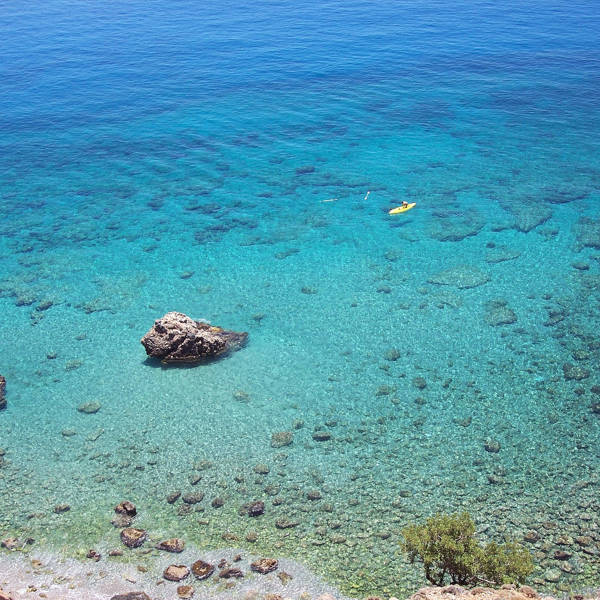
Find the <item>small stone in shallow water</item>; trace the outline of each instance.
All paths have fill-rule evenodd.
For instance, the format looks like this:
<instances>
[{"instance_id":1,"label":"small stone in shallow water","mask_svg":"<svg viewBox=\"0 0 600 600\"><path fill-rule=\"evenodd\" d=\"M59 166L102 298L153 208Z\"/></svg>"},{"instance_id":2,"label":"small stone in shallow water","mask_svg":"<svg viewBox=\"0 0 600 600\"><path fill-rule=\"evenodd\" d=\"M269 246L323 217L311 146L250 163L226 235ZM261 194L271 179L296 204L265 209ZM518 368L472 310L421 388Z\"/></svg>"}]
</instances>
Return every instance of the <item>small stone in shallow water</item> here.
<instances>
[{"instance_id":1,"label":"small stone in shallow water","mask_svg":"<svg viewBox=\"0 0 600 600\"><path fill-rule=\"evenodd\" d=\"M123 501L117 505L114 509L115 513L122 514L132 517L137 514L137 510L135 506L132 502L128 501Z\"/></svg>"},{"instance_id":2,"label":"small stone in shallow water","mask_svg":"<svg viewBox=\"0 0 600 600\"><path fill-rule=\"evenodd\" d=\"M181 496L181 491L176 491L171 493L167 496L166 501L170 504L174 504Z\"/></svg>"},{"instance_id":3,"label":"small stone in shallow water","mask_svg":"<svg viewBox=\"0 0 600 600\"><path fill-rule=\"evenodd\" d=\"M95 550L94 549L90 549L86 555L86 558L94 560L96 562L100 561L101 557L101 555Z\"/></svg>"},{"instance_id":4,"label":"small stone in shallow water","mask_svg":"<svg viewBox=\"0 0 600 600\"><path fill-rule=\"evenodd\" d=\"M261 463L258 463L253 469L254 472L258 474L266 475L270 472L270 468L265 464Z\"/></svg>"},{"instance_id":5,"label":"small stone in shallow water","mask_svg":"<svg viewBox=\"0 0 600 600\"><path fill-rule=\"evenodd\" d=\"M206 579L212 575L215 569L215 566L209 563L202 560L196 560L192 565L191 569L192 573L198 580L202 580Z\"/></svg>"},{"instance_id":6,"label":"small stone in shallow water","mask_svg":"<svg viewBox=\"0 0 600 600\"><path fill-rule=\"evenodd\" d=\"M401 356L401 354L399 350L395 348L391 348L385 352L384 359L390 361L397 361Z\"/></svg>"},{"instance_id":7,"label":"small stone in shallow water","mask_svg":"<svg viewBox=\"0 0 600 600\"><path fill-rule=\"evenodd\" d=\"M177 582L181 581L189 576L190 572L189 568L184 565L170 565L163 571L163 578L168 580Z\"/></svg>"},{"instance_id":8,"label":"small stone in shallow water","mask_svg":"<svg viewBox=\"0 0 600 600\"><path fill-rule=\"evenodd\" d=\"M271 447L276 448L287 446L292 444L293 440L293 433L290 431L274 432L271 437Z\"/></svg>"},{"instance_id":9,"label":"small stone in shallow water","mask_svg":"<svg viewBox=\"0 0 600 600\"><path fill-rule=\"evenodd\" d=\"M116 528L123 528L128 527L133 523L133 518L127 515L123 514L118 514L111 520L111 524Z\"/></svg>"},{"instance_id":10,"label":"small stone in shallow water","mask_svg":"<svg viewBox=\"0 0 600 600\"><path fill-rule=\"evenodd\" d=\"M312 501L319 500L322 498L322 493L318 490L310 490L307 494L307 498Z\"/></svg>"},{"instance_id":11,"label":"small stone in shallow water","mask_svg":"<svg viewBox=\"0 0 600 600\"><path fill-rule=\"evenodd\" d=\"M145 530L133 528L127 528L122 530L120 536L122 543L126 546L130 548L135 548L139 547L146 541L147 537L147 533Z\"/></svg>"},{"instance_id":12,"label":"small stone in shallow water","mask_svg":"<svg viewBox=\"0 0 600 600\"><path fill-rule=\"evenodd\" d=\"M194 596L195 590L192 586L187 585L177 586L177 593L178 597L184 600L188 600Z\"/></svg>"},{"instance_id":13,"label":"small stone in shallow water","mask_svg":"<svg viewBox=\"0 0 600 600\"><path fill-rule=\"evenodd\" d=\"M4 376L0 375L0 410L5 409L6 407L6 380Z\"/></svg>"},{"instance_id":14,"label":"small stone in shallow water","mask_svg":"<svg viewBox=\"0 0 600 600\"><path fill-rule=\"evenodd\" d=\"M251 517L256 517L262 515L264 511L265 506L263 501L258 501L250 503L246 508L247 515Z\"/></svg>"},{"instance_id":15,"label":"small stone in shallow water","mask_svg":"<svg viewBox=\"0 0 600 600\"><path fill-rule=\"evenodd\" d=\"M579 261L572 263L572 267L576 269L576 270L585 271L589 270L590 266L589 264L582 261Z\"/></svg>"},{"instance_id":16,"label":"small stone in shallow water","mask_svg":"<svg viewBox=\"0 0 600 600\"><path fill-rule=\"evenodd\" d=\"M81 404L77 407L78 412L86 414L94 414L98 412L101 408L101 404L97 402L89 402Z\"/></svg>"},{"instance_id":17,"label":"small stone in shallow water","mask_svg":"<svg viewBox=\"0 0 600 600\"><path fill-rule=\"evenodd\" d=\"M64 437L71 437L76 435L77 433L77 431L73 429L64 429L61 431L61 435Z\"/></svg>"},{"instance_id":18,"label":"small stone in shallow water","mask_svg":"<svg viewBox=\"0 0 600 600\"><path fill-rule=\"evenodd\" d=\"M211 502L211 506L214 508L220 508L225 505L225 500L221 497L215 497Z\"/></svg>"},{"instance_id":19,"label":"small stone in shallow water","mask_svg":"<svg viewBox=\"0 0 600 600\"><path fill-rule=\"evenodd\" d=\"M536 531L532 530L527 532L524 536L524 540L531 543L537 542L540 538L540 534Z\"/></svg>"},{"instance_id":20,"label":"small stone in shallow water","mask_svg":"<svg viewBox=\"0 0 600 600\"><path fill-rule=\"evenodd\" d=\"M588 378L590 374L590 371L580 366L569 363L565 363L562 368L565 380L575 380L577 381Z\"/></svg>"},{"instance_id":21,"label":"small stone in shallow water","mask_svg":"<svg viewBox=\"0 0 600 600\"><path fill-rule=\"evenodd\" d=\"M196 504L202 501L204 497L204 493L200 491L196 492L185 493L182 497L184 503L189 505Z\"/></svg>"},{"instance_id":22,"label":"small stone in shallow water","mask_svg":"<svg viewBox=\"0 0 600 600\"><path fill-rule=\"evenodd\" d=\"M500 443L496 440L490 439L485 442L484 447L487 452L493 453L497 453L500 451L501 447Z\"/></svg>"},{"instance_id":23,"label":"small stone in shallow water","mask_svg":"<svg viewBox=\"0 0 600 600\"><path fill-rule=\"evenodd\" d=\"M276 520L275 524L276 528L280 529L284 529L293 528L300 524L299 523L298 521L293 521L285 517L283 517Z\"/></svg>"},{"instance_id":24,"label":"small stone in shallow water","mask_svg":"<svg viewBox=\"0 0 600 600\"><path fill-rule=\"evenodd\" d=\"M414 387L415 387L420 390L422 390L426 388L427 387L427 383L424 377L419 376L414 378L413 378L412 382Z\"/></svg>"},{"instance_id":25,"label":"small stone in shallow water","mask_svg":"<svg viewBox=\"0 0 600 600\"><path fill-rule=\"evenodd\" d=\"M553 569L548 569L544 574L544 580L550 583L555 583L559 581L561 577L561 573L560 570L552 568Z\"/></svg>"},{"instance_id":26,"label":"small stone in shallow water","mask_svg":"<svg viewBox=\"0 0 600 600\"><path fill-rule=\"evenodd\" d=\"M240 568L234 567L227 567L219 572L219 578L223 578L227 579L234 578L239 578L244 577L243 573Z\"/></svg>"},{"instance_id":27,"label":"small stone in shallow water","mask_svg":"<svg viewBox=\"0 0 600 600\"><path fill-rule=\"evenodd\" d=\"M173 538L162 541L155 546L159 550L174 553L181 553L185 547L185 543L183 539L177 538Z\"/></svg>"},{"instance_id":28,"label":"small stone in shallow water","mask_svg":"<svg viewBox=\"0 0 600 600\"><path fill-rule=\"evenodd\" d=\"M272 572L278 568L278 560L271 558L261 558L253 562L252 562L250 566L251 570L262 574L266 574Z\"/></svg>"},{"instance_id":29,"label":"small stone in shallow water","mask_svg":"<svg viewBox=\"0 0 600 600\"><path fill-rule=\"evenodd\" d=\"M66 512L70 510L71 509L70 505L66 504L59 504L54 507L53 512L57 514L61 514Z\"/></svg>"},{"instance_id":30,"label":"small stone in shallow water","mask_svg":"<svg viewBox=\"0 0 600 600\"><path fill-rule=\"evenodd\" d=\"M145 592L140 591L138 592L131 592L117 595L113 596L110 600L152 600Z\"/></svg>"},{"instance_id":31,"label":"small stone in shallow water","mask_svg":"<svg viewBox=\"0 0 600 600\"><path fill-rule=\"evenodd\" d=\"M0 547L4 548L8 550L16 550L20 545L20 541L16 538L6 538L0 543Z\"/></svg>"},{"instance_id":32,"label":"small stone in shallow water","mask_svg":"<svg viewBox=\"0 0 600 600\"><path fill-rule=\"evenodd\" d=\"M312 435L313 440L320 442L325 441L327 441L331 439L331 433L327 432L328 431L318 430L320 431L315 431Z\"/></svg>"}]
</instances>

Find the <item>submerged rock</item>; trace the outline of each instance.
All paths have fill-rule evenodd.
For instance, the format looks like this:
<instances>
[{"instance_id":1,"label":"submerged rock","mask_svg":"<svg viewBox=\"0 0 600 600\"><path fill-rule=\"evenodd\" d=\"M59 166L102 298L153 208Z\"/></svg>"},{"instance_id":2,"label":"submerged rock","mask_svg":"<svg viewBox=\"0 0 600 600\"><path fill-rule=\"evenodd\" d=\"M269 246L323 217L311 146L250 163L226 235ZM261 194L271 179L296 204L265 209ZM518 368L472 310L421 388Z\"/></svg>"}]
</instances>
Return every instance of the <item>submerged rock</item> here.
<instances>
[{"instance_id":1,"label":"submerged rock","mask_svg":"<svg viewBox=\"0 0 600 600\"><path fill-rule=\"evenodd\" d=\"M228 331L201 321L195 321L183 313L169 312L161 318L156 320L153 326L140 341L146 350L148 356L159 359L164 363L179 362L187 362L192 363L221 356L232 350L237 350L245 344L248 333Z\"/></svg>"},{"instance_id":2,"label":"submerged rock","mask_svg":"<svg viewBox=\"0 0 600 600\"><path fill-rule=\"evenodd\" d=\"M188 585L177 586L177 593L178 597L183 599L185 600L189 599L193 597L195 591L193 587Z\"/></svg>"},{"instance_id":3,"label":"submerged rock","mask_svg":"<svg viewBox=\"0 0 600 600\"><path fill-rule=\"evenodd\" d=\"M251 563L250 567L252 571L257 572L261 574L266 574L272 572L278 568L278 560L271 558L261 558Z\"/></svg>"},{"instance_id":4,"label":"submerged rock","mask_svg":"<svg viewBox=\"0 0 600 600\"><path fill-rule=\"evenodd\" d=\"M139 547L146 541L147 537L147 532L144 530L133 528L127 528L121 531L120 538L124 545L130 548L135 548Z\"/></svg>"},{"instance_id":5,"label":"submerged rock","mask_svg":"<svg viewBox=\"0 0 600 600\"><path fill-rule=\"evenodd\" d=\"M185 547L185 541L179 538L172 538L163 541L157 544L156 547L159 551L160 550L173 553L182 553Z\"/></svg>"},{"instance_id":6,"label":"submerged rock","mask_svg":"<svg viewBox=\"0 0 600 600\"><path fill-rule=\"evenodd\" d=\"M198 560L193 563L191 569L193 574L198 580L202 580L206 579L212 575L215 570L215 566L209 563L202 560Z\"/></svg>"},{"instance_id":7,"label":"submerged rock","mask_svg":"<svg viewBox=\"0 0 600 600\"><path fill-rule=\"evenodd\" d=\"M588 378L590 375L590 371L580 366L569 363L564 363L562 367L565 380L574 380L579 381Z\"/></svg>"},{"instance_id":8,"label":"submerged rock","mask_svg":"<svg viewBox=\"0 0 600 600\"><path fill-rule=\"evenodd\" d=\"M163 578L167 580L177 582L181 581L189 576L190 572L189 568L184 565L170 565L163 571Z\"/></svg>"},{"instance_id":9,"label":"submerged rock","mask_svg":"<svg viewBox=\"0 0 600 600\"><path fill-rule=\"evenodd\" d=\"M271 447L278 448L290 445L293 441L293 432L289 431L274 432L271 437Z\"/></svg>"},{"instance_id":10,"label":"submerged rock","mask_svg":"<svg viewBox=\"0 0 600 600\"><path fill-rule=\"evenodd\" d=\"M94 414L98 412L101 408L101 404L97 402L85 402L87 403L80 404L77 408L78 412L86 414Z\"/></svg>"},{"instance_id":11,"label":"submerged rock","mask_svg":"<svg viewBox=\"0 0 600 600\"><path fill-rule=\"evenodd\" d=\"M140 591L138 592L131 592L123 594L116 595L111 597L111 600L152 600L145 592Z\"/></svg>"},{"instance_id":12,"label":"submerged rock","mask_svg":"<svg viewBox=\"0 0 600 600\"><path fill-rule=\"evenodd\" d=\"M496 327L498 326L512 324L517 321L517 317L514 311L507 306L507 302L504 300L494 300L487 303L486 307L485 320L488 325Z\"/></svg>"},{"instance_id":13,"label":"submerged rock","mask_svg":"<svg viewBox=\"0 0 600 600\"><path fill-rule=\"evenodd\" d=\"M472 210L465 213L449 210L445 211L437 211L434 215L435 219L429 230L430 237L439 241L461 241L468 237L477 235L485 225L485 221L481 215L476 211Z\"/></svg>"},{"instance_id":14,"label":"submerged rock","mask_svg":"<svg viewBox=\"0 0 600 600\"><path fill-rule=\"evenodd\" d=\"M134 504L129 501L123 501L117 505L114 510L116 514L124 514L130 517L137 515L137 510Z\"/></svg>"},{"instance_id":15,"label":"submerged rock","mask_svg":"<svg viewBox=\"0 0 600 600\"><path fill-rule=\"evenodd\" d=\"M6 391L6 380L4 376L0 375L0 410L5 409L6 407L6 399L5 395Z\"/></svg>"},{"instance_id":16,"label":"submerged rock","mask_svg":"<svg viewBox=\"0 0 600 600\"><path fill-rule=\"evenodd\" d=\"M489 275L475 267L466 265L463 265L448 269L431 276L428 280L429 283L440 285L447 285L456 287L460 289L467 289L477 287L487 283L490 279Z\"/></svg>"}]
</instances>

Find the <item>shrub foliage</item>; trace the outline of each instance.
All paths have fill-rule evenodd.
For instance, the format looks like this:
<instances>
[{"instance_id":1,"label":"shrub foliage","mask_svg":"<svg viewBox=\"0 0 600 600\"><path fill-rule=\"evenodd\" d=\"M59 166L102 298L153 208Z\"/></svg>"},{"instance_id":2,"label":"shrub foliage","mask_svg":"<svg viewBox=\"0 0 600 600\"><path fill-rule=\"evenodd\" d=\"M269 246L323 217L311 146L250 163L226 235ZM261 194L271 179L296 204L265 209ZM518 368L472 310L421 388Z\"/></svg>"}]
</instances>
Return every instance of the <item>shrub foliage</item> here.
<instances>
[{"instance_id":1,"label":"shrub foliage","mask_svg":"<svg viewBox=\"0 0 600 600\"><path fill-rule=\"evenodd\" d=\"M475 536L475 526L468 512L457 514L438 514L431 517L422 525L411 525L403 530L404 541L402 545L412 563L417 560L423 563L426 578L435 585L444 585L447 578L454 584L471 585L482 583L497 585L517 582L522 583L533 570L533 564L529 551L515 543L498 544L493 542L481 546Z\"/></svg>"}]
</instances>

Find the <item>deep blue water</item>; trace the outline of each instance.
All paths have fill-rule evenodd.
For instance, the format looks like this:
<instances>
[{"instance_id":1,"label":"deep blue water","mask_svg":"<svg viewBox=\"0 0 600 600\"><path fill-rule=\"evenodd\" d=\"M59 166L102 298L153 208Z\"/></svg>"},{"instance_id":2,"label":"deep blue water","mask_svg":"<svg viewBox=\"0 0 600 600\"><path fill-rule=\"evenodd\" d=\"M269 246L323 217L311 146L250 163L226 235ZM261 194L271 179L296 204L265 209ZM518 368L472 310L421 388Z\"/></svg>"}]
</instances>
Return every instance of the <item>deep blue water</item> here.
<instances>
[{"instance_id":1,"label":"deep blue water","mask_svg":"<svg viewBox=\"0 0 600 600\"><path fill-rule=\"evenodd\" d=\"M114 544L109 509L126 495L144 508L144 526L212 548L236 545L298 559L351 595L405 593L424 583L398 550L401 528L438 510L469 510L489 539L521 539L532 528L543 533L535 544L534 584L551 590L598 586L599 349L600 221L600 11L595 2L405 2L378 1L270 2L87 2L50 0L44 3L0 2L0 315L0 371L8 380L8 408L0 413L0 446L7 450L0 468L0 534L36 537L40 546L70 552L81 544ZM250 334L248 346L224 360L190 369L160 369L146 362L139 340L159 316L172 309ZM210 524L198 532L194 519L163 501L173 489L188 490L198 459L214 463L201 482ZM259 525L239 518L239 506L259 497L269 506ZM571 542L568 562L553 558L564 537L589 536L590 547ZM294 430L294 443L282 451L269 446L272 432ZM405 199L417 204L411 212L391 218L387 211ZM75 408L85 401L101 402L100 412L85 416ZM283 532L272 525L281 516L298 520L298 527ZM67 501L73 509L58 517L48 508ZM312 431L330 430L332 441L314 442ZM306 491L318 488L324 497L318 502L306 501ZM244 541L251 525L259 531L256 545ZM217 513L209 501L219 494L227 502ZM270 465L270 475L255 476L256 463ZM501 443L498 453L484 449L490 439ZM223 530L238 536L223 542Z\"/></svg>"}]
</instances>

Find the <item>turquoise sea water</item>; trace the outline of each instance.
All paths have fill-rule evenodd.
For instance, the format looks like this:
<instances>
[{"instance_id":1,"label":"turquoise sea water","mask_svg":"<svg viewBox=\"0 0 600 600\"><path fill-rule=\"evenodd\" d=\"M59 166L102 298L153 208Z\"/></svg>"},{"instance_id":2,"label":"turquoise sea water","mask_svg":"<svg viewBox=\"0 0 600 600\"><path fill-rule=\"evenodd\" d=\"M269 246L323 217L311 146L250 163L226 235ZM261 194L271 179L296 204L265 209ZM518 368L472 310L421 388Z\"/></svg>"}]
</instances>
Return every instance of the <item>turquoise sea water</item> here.
<instances>
[{"instance_id":1,"label":"turquoise sea water","mask_svg":"<svg viewBox=\"0 0 600 600\"><path fill-rule=\"evenodd\" d=\"M7 378L7 409L0 412L0 533L73 555L99 544L118 545L118 531L111 526L112 507L125 497L138 504L139 523L158 535L179 535L208 549L232 546L297 559L352 596L413 591L425 581L399 551L400 529L437 511L469 510L483 539L520 539L535 530L533 583L548 590L600 585L599 449L600 119L600 13L595 2L311 2L89 2L56 0L28 5L10 0L0 4L0 314L0 373ZM191 368L165 368L147 361L139 340L156 318L173 309L249 335L248 346L220 361ZM164 500L173 490L205 492L204 500L189 514ZM257 498L266 501L265 515L255 520L239 514L240 506ZM293 445L271 448L273 432L294 432ZM404 200L418 203L410 213L391 217L387 211ZM84 402L100 402L101 410L88 416L76 410ZM313 441L314 430L330 431L331 441ZM288 530L274 527L283 517L299 524ZM65 502L71 511L55 515L52 507ZM556 550L568 550L568 560L554 559ZM210 505L215 496L226 501L218 510ZM268 474L254 472L256 464L268 465Z\"/></svg>"}]
</instances>

